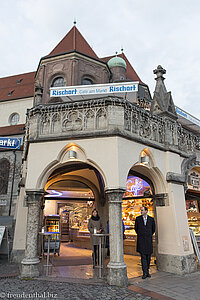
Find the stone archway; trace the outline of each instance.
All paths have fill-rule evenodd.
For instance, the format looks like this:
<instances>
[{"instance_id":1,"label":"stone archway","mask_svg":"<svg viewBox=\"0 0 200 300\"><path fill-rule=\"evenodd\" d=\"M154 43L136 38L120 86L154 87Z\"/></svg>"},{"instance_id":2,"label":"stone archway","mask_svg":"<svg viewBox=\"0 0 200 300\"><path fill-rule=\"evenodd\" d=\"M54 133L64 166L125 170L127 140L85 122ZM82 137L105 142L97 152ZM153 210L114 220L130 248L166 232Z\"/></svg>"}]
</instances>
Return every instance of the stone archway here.
<instances>
[{"instance_id":1,"label":"stone archway","mask_svg":"<svg viewBox=\"0 0 200 300\"><path fill-rule=\"evenodd\" d=\"M150 191L146 193L145 188L141 188L142 193L140 193L136 200L138 205L138 198L141 197L140 202L140 206L147 206L149 211L150 216L154 217L156 224L155 240L154 247L154 254L156 258L156 262L160 261L159 260L158 249L158 238L159 234L158 225L159 219L157 215L157 207L164 206L168 205L168 195L166 192L166 185L164 181L164 178L160 170L156 167L151 158L147 164L137 163L133 166L129 170L127 178L131 178L131 176L141 179L142 184L143 183L147 182L150 188Z\"/></svg>"},{"instance_id":2,"label":"stone archway","mask_svg":"<svg viewBox=\"0 0 200 300\"><path fill-rule=\"evenodd\" d=\"M102 217L102 222L106 228L107 213L108 207L107 209L107 204L105 200L104 189L105 185L103 177L95 167L87 163L78 161L76 163L74 162L66 164L59 165L58 169L53 168L53 172L49 176L45 185L45 190L54 182L72 180L70 181L79 182L85 184L92 192L94 196L95 202L95 206L99 212Z\"/></svg>"},{"instance_id":3,"label":"stone archway","mask_svg":"<svg viewBox=\"0 0 200 300\"><path fill-rule=\"evenodd\" d=\"M102 175L94 166L94 164L87 162L83 160L69 160L66 162L65 152L62 157L64 157L65 162L55 161L50 163L42 172L39 177L37 181L37 186L41 189L26 190L27 202L28 209L27 228L25 253L25 257L22 261L22 268L21 277L35 277L39 275L38 264L39 266L38 249L38 236L40 224L41 216L41 208L43 205L43 199L45 192L44 188L46 184L50 177L55 176L60 176L65 173L72 178L77 180L81 180L87 183L93 191L96 198L96 206L99 211L104 217L104 224L107 218L106 216L108 210L105 201L104 193L104 189L105 183ZM40 184L43 183L43 186Z\"/></svg>"}]
</instances>

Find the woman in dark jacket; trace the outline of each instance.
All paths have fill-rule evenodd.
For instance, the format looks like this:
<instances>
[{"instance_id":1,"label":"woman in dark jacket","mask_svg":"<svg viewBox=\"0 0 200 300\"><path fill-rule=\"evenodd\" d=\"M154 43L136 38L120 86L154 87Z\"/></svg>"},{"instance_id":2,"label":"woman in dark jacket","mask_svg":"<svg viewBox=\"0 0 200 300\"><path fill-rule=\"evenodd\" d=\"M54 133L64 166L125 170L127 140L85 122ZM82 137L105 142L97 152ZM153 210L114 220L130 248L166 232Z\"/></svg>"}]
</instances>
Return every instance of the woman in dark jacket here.
<instances>
[{"instance_id":1,"label":"woman in dark jacket","mask_svg":"<svg viewBox=\"0 0 200 300\"><path fill-rule=\"evenodd\" d=\"M95 265L97 264L98 250L97 252L98 246L98 237L97 237L92 234L97 233L97 234L100 233L103 231L103 227L97 210L95 208L92 212L92 215L90 219L89 218L88 229L90 233L90 239L92 244L93 250L93 264Z\"/></svg>"}]
</instances>

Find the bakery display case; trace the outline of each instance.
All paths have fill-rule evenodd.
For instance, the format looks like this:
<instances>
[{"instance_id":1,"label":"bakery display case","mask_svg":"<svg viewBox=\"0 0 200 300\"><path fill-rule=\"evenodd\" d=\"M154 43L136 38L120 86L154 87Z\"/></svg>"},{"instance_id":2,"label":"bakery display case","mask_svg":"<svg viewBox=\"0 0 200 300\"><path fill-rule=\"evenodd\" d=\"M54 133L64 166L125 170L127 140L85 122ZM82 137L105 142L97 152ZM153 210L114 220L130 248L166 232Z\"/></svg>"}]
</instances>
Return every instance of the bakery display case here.
<instances>
[{"instance_id":1,"label":"bakery display case","mask_svg":"<svg viewBox=\"0 0 200 300\"><path fill-rule=\"evenodd\" d=\"M148 209L148 215L153 217L153 202L151 198L145 198L143 199L129 199L123 200L122 207L122 216L125 227L125 232L126 238L133 239L136 234L135 229L134 231L135 220L137 216L141 215L140 210L142 206L146 206Z\"/></svg>"},{"instance_id":2,"label":"bakery display case","mask_svg":"<svg viewBox=\"0 0 200 300\"><path fill-rule=\"evenodd\" d=\"M198 204L197 200L186 200L186 208L188 220L189 227L192 229L193 229L195 235L200 235L200 215L199 211Z\"/></svg>"},{"instance_id":3,"label":"bakery display case","mask_svg":"<svg viewBox=\"0 0 200 300\"><path fill-rule=\"evenodd\" d=\"M92 211L92 207L89 206L87 202L85 203L77 204L75 208L72 210L71 210L69 215L70 225L69 232L70 230L70 240L72 241L76 241L79 237L84 236L85 236L89 237L88 225L89 219L91 215Z\"/></svg>"},{"instance_id":4,"label":"bakery display case","mask_svg":"<svg viewBox=\"0 0 200 300\"><path fill-rule=\"evenodd\" d=\"M76 208L75 206L73 210L70 211L69 219L70 221L69 233L70 241L75 245L78 247L82 248L91 249L90 236L90 234L88 230L88 224L92 211L93 208L89 206L87 202L86 203L76 204Z\"/></svg>"},{"instance_id":5,"label":"bakery display case","mask_svg":"<svg viewBox=\"0 0 200 300\"><path fill-rule=\"evenodd\" d=\"M141 215L141 214L140 210L142 206L146 206L148 209L148 215L154 217L153 210L153 202L152 198L144 198L142 199L131 199L123 200L122 209L122 216L125 227L125 233L124 233L126 238L124 241L124 254L136 255L140 255L139 254L136 250L137 235L134 229L136 217ZM153 235L153 256L155 256L155 235Z\"/></svg>"},{"instance_id":6,"label":"bakery display case","mask_svg":"<svg viewBox=\"0 0 200 300\"><path fill-rule=\"evenodd\" d=\"M196 212L187 212L188 219L188 223L190 228L193 229L195 235L200 235L200 213Z\"/></svg>"},{"instance_id":7,"label":"bakery display case","mask_svg":"<svg viewBox=\"0 0 200 300\"><path fill-rule=\"evenodd\" d=\"M135 176L128 176L126 186L126 191L123 196L122 211L122 216L125 227L125 235L126 239L124 241L124 254L139 255L136 251L136 247L137 235L134 229L136 217L141 215L141 207L145 205L148 209L148 215L154 217L153 208L153 197L151 198L152 194L152 190L150 184L146 181L139 177ZM155 251L155 234L153 237L153 246Z\"/></svg>"}]
</instances>

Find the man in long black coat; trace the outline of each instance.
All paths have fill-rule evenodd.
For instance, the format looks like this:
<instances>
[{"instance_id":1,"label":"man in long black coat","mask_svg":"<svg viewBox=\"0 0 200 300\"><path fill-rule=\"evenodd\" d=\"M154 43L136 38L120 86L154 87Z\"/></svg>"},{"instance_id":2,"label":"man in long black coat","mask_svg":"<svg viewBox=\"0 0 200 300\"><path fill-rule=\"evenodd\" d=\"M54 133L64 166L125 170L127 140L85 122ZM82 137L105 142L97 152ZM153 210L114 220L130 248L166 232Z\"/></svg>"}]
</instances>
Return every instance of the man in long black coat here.
<instances>
[{"instance_id":1,"label":"man in long black coat","mask_svg":"<svg viewBox=\"0 0 200 300\"><path fill-rule=\"evenodd\" d=\"M152 235L154 234L155 230L155 222L153 217L148 216L148 208L146 207L142 207L141 210L141 216L136 217L135 224L135 230L137 234L137 249L136 249L141 255L141 259L143 274L142 278L144 279L151 276L149 273L149 269L150 265L151 255L153 252L153 248Z\"/></svg>"}]
</instances>

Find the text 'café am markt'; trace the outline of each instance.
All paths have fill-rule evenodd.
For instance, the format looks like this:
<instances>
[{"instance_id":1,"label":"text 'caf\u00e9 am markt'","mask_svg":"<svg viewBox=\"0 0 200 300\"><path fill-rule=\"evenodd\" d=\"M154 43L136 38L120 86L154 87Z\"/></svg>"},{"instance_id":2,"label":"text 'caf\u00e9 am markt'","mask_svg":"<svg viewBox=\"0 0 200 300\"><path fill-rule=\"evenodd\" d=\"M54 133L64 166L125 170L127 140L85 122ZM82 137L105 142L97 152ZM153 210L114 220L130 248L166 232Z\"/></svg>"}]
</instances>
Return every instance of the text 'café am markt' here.
<instances>
[{"instance_id":1,"label":"text 'caf\u00e9 am markt'","mask_svg":"<svg viewBox=\"0 0 200 300\"><path fill-rule=\"evenodd\" d=\"M165 69L159 65L154 71L155 77L155 90L152 98L148 87L139 77L124 53L102 58L98 57L75 25L51 52L40 59L37 71L0 78L0 101L1 113L0 126L1 146L8 146L4 142L8 137L10 145L16 138L22 142L18 148L0 147L0 225L7 227L12 243L11 256L12 262L21 262L21 277L39 277L41 248L41 231L57 233L55 262L62 258L63 252L75 247L82 253L91 247L88 223L94 208L98 210L104 231L107 234L107 223L109 219L109 245L110 255L107 259L107 279L109 284L122 286L128 284L127 263L134 269L130 262L138 259L136 244L135 220L142 206L147 206L149 216L155 217L156 225L156 232L153 238L155 269L182 275L195 271L197 267L197 261L190 235L189 227L193 229L197 242L200 238L200 152L199 135L200 121L175 105L171 93L167 91L164 81ZM0 249L2 255L7 251L3 242ZM125 229L123 240L122 219ZM127 254L131 259L126 260Z\"/></svg>"}]
</instances>

